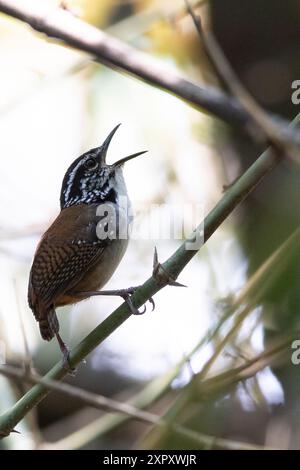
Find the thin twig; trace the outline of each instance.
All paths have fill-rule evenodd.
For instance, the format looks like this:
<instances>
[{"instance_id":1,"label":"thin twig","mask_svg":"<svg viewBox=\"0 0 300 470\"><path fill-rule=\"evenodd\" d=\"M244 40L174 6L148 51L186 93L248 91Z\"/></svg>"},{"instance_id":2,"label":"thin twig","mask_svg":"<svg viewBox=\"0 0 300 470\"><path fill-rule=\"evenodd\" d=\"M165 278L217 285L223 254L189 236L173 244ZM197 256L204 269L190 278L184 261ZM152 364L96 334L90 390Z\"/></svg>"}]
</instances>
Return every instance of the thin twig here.
<instances>
[{"instance_id":1,"label":"thin twig","mask_svg":"<svg viewBox=\"0 0 300 470\"><path fill-rule=\"evenodd\" d=\"M294 339L299 338L300 331L296 330L275 341L264 351L251 359L247 360L241 365L226 371L218 374L203 381L200 374L196 374L189 386L196 399L202 401L200 400L211 399L214 394L214 396L227 391L234 385L241 381L245 380L254 376L261 370L268 366L285 359L290 360L291 350L291 345Z\"/></svg>"},{"instance_id":2,"label":"thin twig","mask_svg":"<svg viewBox=\"0 0 300 470\"><path fill-rule=\"evenodd\" d=\"M26 373L30 373L30 372L32 368L32 361L26 333L25 328L19 297L18 289L16 279L13 280L17 305L17 309L20 323L20 327L23 339L24 349L24 369Z\"/></svg>"}]
</instances>

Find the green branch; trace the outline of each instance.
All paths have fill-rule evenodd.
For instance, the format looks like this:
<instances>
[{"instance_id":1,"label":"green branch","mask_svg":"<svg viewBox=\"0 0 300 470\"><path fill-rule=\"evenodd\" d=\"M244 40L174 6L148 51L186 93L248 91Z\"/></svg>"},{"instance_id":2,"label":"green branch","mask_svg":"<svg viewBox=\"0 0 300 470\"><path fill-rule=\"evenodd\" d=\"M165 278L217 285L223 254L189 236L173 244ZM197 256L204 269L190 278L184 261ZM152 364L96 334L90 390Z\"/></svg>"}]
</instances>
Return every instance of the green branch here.
<instances>
[{"instance_id":1,"label":"green branch","mask_svg":"<svg viewBox=\"0 0 300 470\"><path fill-rule=\"evenodd\" d=\"M205 243L228 216L246 197L273 168L280 160L279 156L267 150L250 167L232 186L228 188L219 202L194 232L162 266L164 272L168 273L175 280L180 273L197 252L199 249L187 250L187 243L195 242L196 238L204 226L204 241ZM78 364L113 332L129 318L130 312L127 305L124 303L99 325L78 345L70 352L70 363L74 367ZM24 416L38 404L49 392L41 383L31 389L9 410L0 417L0 436L7 436ZM160 290L167 285L167 280L160 276L160 283L152 275L134 294L132 299L136 307L140 307ZM59 362L48 373L45 377L54 380L61 380L68 373ZM300 114L296 119L300 121Z\"/></svg>"},{"instance_id":2,"label":"green branch","mask_svg":"<svg viewBox=\"0 0 300 470\"><path fill-rule=\"evenodd\" d=\"M35 374L28 373L20 368L9 366L0 366L0 374L6 375L7 377L20 379L24 382L33 383L41 383L50 390L58 392L77 399L90 406L100 409L119 412L144 423L157 426L159 429L166 430L173 432L180 437L188 439L199 447L206 447L211 444L216 448L248 450L263 450L265 447L235 441L227 439L221 439L191 430L174 422L171 426L166 421L161 419L158 415L145 411L143 411L127 403L123 403L107 397L83 390L68 384L62 384L59 382L43 378Z\"/></svg>"}]
</instances>

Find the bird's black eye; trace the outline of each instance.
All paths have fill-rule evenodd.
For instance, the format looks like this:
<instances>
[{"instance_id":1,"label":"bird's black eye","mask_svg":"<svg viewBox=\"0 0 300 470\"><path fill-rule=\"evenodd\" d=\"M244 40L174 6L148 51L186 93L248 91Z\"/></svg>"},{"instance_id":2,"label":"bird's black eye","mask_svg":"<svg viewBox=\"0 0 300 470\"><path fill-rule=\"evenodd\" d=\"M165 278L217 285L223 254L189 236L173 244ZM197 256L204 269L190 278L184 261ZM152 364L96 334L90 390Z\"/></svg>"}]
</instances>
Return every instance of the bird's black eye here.
<instances>
[{"instance_id":1,"label":"bird's black eye","mask_svg":"<svg viewBox=\"0 0 300 470\"><path fill-rule=\"evenodd\" d=\"M89 160L88 158L84 164L85 168L89 170L93 170L97 168L98 164L97 160L93 158L89 158Z\"/></svg>"}]
</instances>

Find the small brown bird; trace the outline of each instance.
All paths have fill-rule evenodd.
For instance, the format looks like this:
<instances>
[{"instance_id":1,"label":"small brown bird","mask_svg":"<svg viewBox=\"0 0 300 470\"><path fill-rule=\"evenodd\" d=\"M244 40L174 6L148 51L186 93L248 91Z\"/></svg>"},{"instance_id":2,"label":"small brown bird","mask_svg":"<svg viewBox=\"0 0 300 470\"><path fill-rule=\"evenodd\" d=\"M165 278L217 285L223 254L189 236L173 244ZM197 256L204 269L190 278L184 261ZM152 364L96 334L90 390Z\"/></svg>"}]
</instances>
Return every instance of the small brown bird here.
<instances>
[{"instance_id":1,"label":"small brown bird","mask_svg":"<svg viewBox=\"0 0 300 470\"><path fill-rule=\"evenodd\" d=\"M139 152L124 158L111 165L106 164L106 155L109 144L119 125L112 131L101 146L90 150L75 160L68 169L63 180L60 198L61 212L40 240L34 257L29 279L28 302L39 325L42 338L49 341L56 335L64 360L64 366L68 364L69 351L59 334L59 323L54 309L63 305L74 304L93 295L120 295L126 300L133 314L142 314L132 304L130 296L136 288L132 288L110 291L99 291L110 278L119 264L126 250L128 243L128 231L130 220L130 204L122 171L123 163L146 152Z\"/></svg>"}]
</instances>

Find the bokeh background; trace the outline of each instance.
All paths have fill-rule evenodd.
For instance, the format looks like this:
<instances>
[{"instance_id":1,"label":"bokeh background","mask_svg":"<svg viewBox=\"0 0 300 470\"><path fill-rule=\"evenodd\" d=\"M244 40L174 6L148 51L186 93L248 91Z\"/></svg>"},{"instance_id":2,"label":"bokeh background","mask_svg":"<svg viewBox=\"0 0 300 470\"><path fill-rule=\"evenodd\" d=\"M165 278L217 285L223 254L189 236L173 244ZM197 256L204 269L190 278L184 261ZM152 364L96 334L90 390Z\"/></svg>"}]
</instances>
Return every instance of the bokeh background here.
<instances>
[{"instance_id":1,"label":"bokeh background","mask_svg":"<svg viewBox=\"0 0 300 470\"><path fill-rule=\"evenodd\" d=\"M128 164L124 170L128 189L140 227L165 217L165 210L181 221L183 204L202 205L206 214L221 197L224 190L262 151L244 135L158 89L92 61L85 55L38 34L22 23L0 15L0 201L0 336L8 364L22 365L26 359L26 341L35 367L42 375L61 358L57 344L43 342L39 336L38 327L27 305L27 284L31 261L39 238L59 211L59 192L65 170L78 155L100 144L115 124L123 123L109 149L110 162L134 152L148 148L148 154ZM222 226L187 267L179 279L188 289L165 288L155 297L156 309L140 317L130 318L87 358L69 382L79 387L124 401L141 392L149 396L153 387L158 389L177 366L169 385L150 409L160 415L171 414L182 391L188 388L195 374L200 372L232 324L230 319L210 341L207 335L220 319L233 299L263 263L299 226L300 174L296 165L284 161ZM225 53L241 80L263 107L291 119L298 111L291 101L291 82L299 78L300 10L297 0L208 1L193 2L205 26L212 28ZM299 367L284 364L275 368L266 367L254 376L215 396L197 397L186 403L176 419L198 432L239 441L284 448L299 448ZM170 68L204 85L219 85L181 0L70 0L66 4L76 15L165 63ZM19 432L0 442L0 447L6 449L66 448L195 448L195 443L132 421L121 425L113 425L113 416L83 405L75 400L53 392L17 428ZM298 327L300 292L299 255L296 251L288 262L277 278L251 307L238 332L224 348L209 371L212 376L262 352L271 338ZM141 284L151 274L154 245L158 250L160 260L165 260L180 245L180 239L134 237L117 272L106 287L111 289ZM58 311L63 337L72 348L121 302L115 298L97 298ZM0 377L0 412L5 411L25 392L27 385ZM189 229L201 221L189 220ZM199 349L195 346L204 338L208 338ZM56 6L57 1L43 0Z\"/></svg>"}]
</instances>

